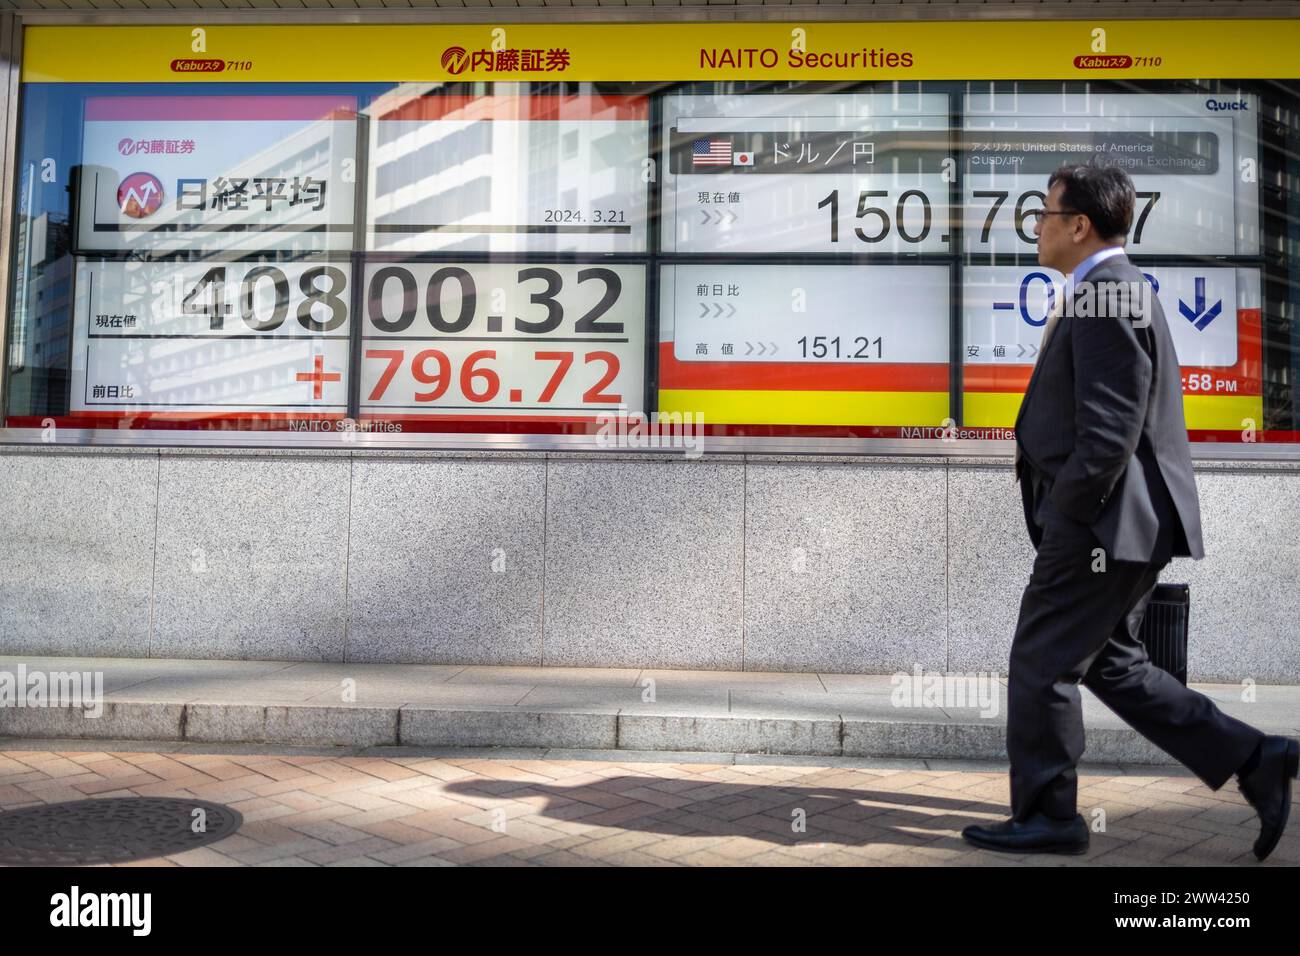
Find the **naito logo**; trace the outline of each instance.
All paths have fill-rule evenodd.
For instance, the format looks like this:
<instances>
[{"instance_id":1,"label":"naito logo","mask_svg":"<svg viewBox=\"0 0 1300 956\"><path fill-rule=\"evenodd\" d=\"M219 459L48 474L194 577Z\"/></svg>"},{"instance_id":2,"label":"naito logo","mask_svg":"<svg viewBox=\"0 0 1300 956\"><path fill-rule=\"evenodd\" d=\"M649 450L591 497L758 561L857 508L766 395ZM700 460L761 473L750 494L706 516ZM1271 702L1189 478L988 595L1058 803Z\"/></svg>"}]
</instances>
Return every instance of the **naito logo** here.
<instances>
[{"instance_id":1,"label":"naito logo","mask_svg":"<svg viewBox=\"0 0 1300 956\"><path fill-rule=\"evenodd\" d=\"M459 74L465 71L469 64L469 58L465 48L457 46L446 48L442 55L441 64L444 69L453 74Z\"/></svg>"},{"instance_id":2,"label":"naito logo","mask_svg":"<svg viewBox=\"0 0 1300 956\"><path fill-rule=\"evenodd\" d=\"M137 172L126 176L118 187L117 196L118 206L122 213L132 218L141 219L151 215L160 208L163 200L163 188L159 179L150 173Z\"/></svg>"},{"instance_id":3,"label":"naito logo","mask_svg":"<svg viewBox=\"0 0 1300 956\"><path fill-rule=\"evenodd\" d=\"M482 49L471 51L459 46L445 48L441 58L442 67L451 74L458 75L467 72L515 73L520 72L563 72L571 65L571 52L566 48L534 49L504 49L500 50Z\"/></svg>"}]
</instances>

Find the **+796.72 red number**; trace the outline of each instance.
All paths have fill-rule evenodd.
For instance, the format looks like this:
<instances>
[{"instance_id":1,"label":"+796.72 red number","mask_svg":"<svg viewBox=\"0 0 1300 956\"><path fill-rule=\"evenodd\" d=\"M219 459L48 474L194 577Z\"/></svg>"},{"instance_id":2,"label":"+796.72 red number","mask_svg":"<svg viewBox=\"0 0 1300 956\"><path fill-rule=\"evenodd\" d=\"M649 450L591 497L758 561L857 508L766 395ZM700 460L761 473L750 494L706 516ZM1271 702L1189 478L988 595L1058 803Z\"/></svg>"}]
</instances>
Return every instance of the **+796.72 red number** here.
<instances>
[{"instance_id":1,"label":"+796.72 red number","mask_svg":"<svg viewBox=\"0 0 1300 956\"><path fill-rule=\"evenodd\" d=\"M492 401L500 391L500 377L494 369L481 363L497 358L496 350L486 349L470 353L460 367L458 378L461 393L471 402L484 403ZM446 394L453 380L451 357L439 349L426 349L415 354L411 360L411 375L418 382L432 387L427 391L413 393L416 402L434 402ZM582 400L587 403L616 404L624 400L620 394L602 392L617 377L620 366L617 354L604 350L584 353L583 363L603 362L606 370L595 384L583 392ZM573 351L538 351L533 354L536 360L557 362L552 375L536 400L539 404L551 402L575 359ZM371 402L380 401L405 360L405 351L401 349L367 349L364 357L384 360L388 363L367 399ZM436 370L430 372L429 365L432 361Z\"/></svg>"}]
</instances>

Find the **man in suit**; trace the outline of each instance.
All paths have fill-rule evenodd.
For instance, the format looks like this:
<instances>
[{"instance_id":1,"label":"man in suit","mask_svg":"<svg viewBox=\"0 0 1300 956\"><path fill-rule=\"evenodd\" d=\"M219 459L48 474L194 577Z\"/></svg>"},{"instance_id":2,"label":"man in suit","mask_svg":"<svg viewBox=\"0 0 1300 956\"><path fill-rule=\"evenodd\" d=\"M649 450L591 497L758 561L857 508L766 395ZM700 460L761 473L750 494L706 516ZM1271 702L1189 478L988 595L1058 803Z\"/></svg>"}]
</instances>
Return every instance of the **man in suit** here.
<instances>
[{"instance_id":1,"label":"man in suit","mask_svg":"<svg viewBox=\"0 0 1300 956\"><path fill-rule=\"evenodd\" d=\"M1286 824L1300 741L1267 735L1223 713L1207 698L1151 664L1137 634L1160 572L1173 556L1203 557L1199 507L1184 416L1180 370L1162 308L1122 249L1133 218L1133 184L1119 168L1065 166L1050 176L1044 209L1037 213L1038 262L1067 276L1065 294L1053 307L1016 424L1015 475L1021 490L1027 529L1038 553L1023 597L1010 658L1007 723L1012 818L1002 823L967 827L962 835L975 846L1002 851L1084 853L1089 845L1089 827L1077 811L1076 765L1085 748L1079 682L1126 721L1216 790L1237 773L1240 788L1262 821L1254 852L1261 860L1274 848Z\"/></svg>"}]
</instances>

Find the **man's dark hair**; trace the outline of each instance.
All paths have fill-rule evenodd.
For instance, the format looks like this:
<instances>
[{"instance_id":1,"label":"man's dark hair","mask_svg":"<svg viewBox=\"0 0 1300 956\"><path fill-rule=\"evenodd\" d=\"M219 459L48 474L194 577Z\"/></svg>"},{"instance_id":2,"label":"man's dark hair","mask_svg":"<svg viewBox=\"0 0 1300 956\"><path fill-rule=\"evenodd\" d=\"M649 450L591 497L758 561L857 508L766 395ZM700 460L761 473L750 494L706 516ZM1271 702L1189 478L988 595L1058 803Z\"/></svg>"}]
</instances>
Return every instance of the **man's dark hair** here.
<instances>
[{"instance_id":1,"label":"man's dark hair","mask_svg":"<svg viewBox=\"0 0 1300 956\"><path fill-rule=\"evenodd\" d=\"M1128 175L1119 167L1104 167L1092 164L1064 165L1051 174L1048 183L1049 190L1059 182L1063 184L1062 202L1063 208L1076 210L1088 216L1097 235L1106 242L1119 242L1126 237L1131 226L1136 198L1133 184Z\"/></svg>"}]
</instances>

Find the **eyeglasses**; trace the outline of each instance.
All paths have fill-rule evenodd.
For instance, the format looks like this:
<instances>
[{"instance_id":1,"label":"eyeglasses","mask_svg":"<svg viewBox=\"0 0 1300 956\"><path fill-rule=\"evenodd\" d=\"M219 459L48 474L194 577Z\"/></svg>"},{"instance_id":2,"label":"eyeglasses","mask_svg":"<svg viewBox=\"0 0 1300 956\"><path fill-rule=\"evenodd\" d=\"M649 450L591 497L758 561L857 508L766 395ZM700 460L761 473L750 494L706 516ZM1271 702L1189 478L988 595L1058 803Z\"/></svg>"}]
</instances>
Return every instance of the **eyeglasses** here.
<instances>
[{"instance_id":1,"label":"eyeglasses","mask_svg":"<svg viewBox=\"0 0 1300 956\"><path fill-rule=\"evenodd\" d=\"M1051 215L1077 215L1081 214L1079 210L1072 209L1058 210L1035 209L1024 212L1025 219L1036 223L1040 222L1043 217Z\"/></svg>"}]
</instances>

